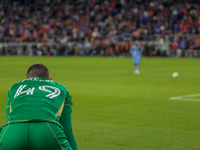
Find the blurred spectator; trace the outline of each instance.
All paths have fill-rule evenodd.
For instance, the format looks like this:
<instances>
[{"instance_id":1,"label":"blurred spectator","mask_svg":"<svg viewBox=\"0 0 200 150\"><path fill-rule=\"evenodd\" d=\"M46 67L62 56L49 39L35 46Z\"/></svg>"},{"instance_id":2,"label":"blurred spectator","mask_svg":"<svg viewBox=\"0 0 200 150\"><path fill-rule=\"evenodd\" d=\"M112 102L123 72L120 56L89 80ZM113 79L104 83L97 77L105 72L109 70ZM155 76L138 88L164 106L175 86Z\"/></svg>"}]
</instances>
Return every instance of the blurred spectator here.
<instances>
[{"instance_id":1,"label":"blurred spectator","mask_svg":"<svg viewBox=\"0 0 200 150\"><path fill-rule=\"evenodd\" d=\"M188 35L196 35L200 34L200 1L188 0L190 1L182 0L148 0L150 1L142 0L135 1L127 0L108 0L104 1L98 0L46 0L42 1L36 0L26 0L21 1L17 0L11 0L7 3L0 3L0 42L40 42L49 44L58 43L65 45L70 42L74 42L80 44L79 48L75 48L76 54L79 49L85 49L85 48L89 41L90 47L95 54L105 54L107 50L110 55L113 54L118 55L124 53L123 50L118 49L119 42L126 42L120 46L126 46L126 43L137 40L142 41L156 40L153 35L158 35L162 37L167 36L176 35L181 38L176 40L177 48L184 50L188 50L193 45L194 51L200 47L199 44L198 36L194 37L184 38ZM117 45L109 49L99 50L99 42L104 38L104 47L109 46L112 44ZM58 54L66 53L63 49ZM191 42L191 38L198 39ZM173 38L168 41L170 42L174 42ZM86 41L88 42L85 44L81 44ZM165 51L163 46L161 50ZM47 54L51 53L49 49Z\"/></svg>"}]
</instances>

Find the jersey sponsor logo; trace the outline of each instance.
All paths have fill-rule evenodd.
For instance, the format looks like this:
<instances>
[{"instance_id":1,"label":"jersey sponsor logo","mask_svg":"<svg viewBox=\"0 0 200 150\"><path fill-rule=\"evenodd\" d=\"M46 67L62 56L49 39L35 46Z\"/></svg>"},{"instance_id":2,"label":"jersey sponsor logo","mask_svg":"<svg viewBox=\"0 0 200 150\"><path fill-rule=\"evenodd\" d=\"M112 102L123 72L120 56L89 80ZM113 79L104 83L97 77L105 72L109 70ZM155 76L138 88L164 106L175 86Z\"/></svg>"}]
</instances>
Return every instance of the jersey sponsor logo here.
<instances>
[{"instance_id":1,"label":"jersey sponsor logo","mask_svg":"<svg viewBox=\"0 0 200 150\"><path fill-rule=\"evenodd\" d=\"M60 89L57 88L57 87L45 85L43 86L39 86L38 89L45 92L50 93L45 96L46 97L47 97L51 99L60 95L61 92ZM29 95L33 95L34 93L35 87L28 88L27 90L22 90L28 85L20 85L16 92L14 96L14 98L18 97L20 95L24 94Z\"/></svg>"}]
</instances>

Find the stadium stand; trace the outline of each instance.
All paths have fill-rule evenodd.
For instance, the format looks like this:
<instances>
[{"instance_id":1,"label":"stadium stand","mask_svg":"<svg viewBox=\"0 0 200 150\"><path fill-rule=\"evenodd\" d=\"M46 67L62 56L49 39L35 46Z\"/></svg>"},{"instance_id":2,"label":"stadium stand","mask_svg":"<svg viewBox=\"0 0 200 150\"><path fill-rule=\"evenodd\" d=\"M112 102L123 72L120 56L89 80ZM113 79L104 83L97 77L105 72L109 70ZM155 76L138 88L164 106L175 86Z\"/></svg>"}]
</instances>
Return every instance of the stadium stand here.
<instances>
[{"instance_id":1,"label":"stadium stand","mask_svg":"<svg viewBox=\"0 0 200 150\"><path fill-rule=\"evenodd\" d=\"M135 40L139 40L144 49L144 55L149 56L155 56L200 57L200 1L192 0L138 0L134 1L130 0L108 0L106 1L98 0L23 0L5 0L0 2L0 54L53 55L94 55L127 56L130 46Z\"/></svg>"}]
</instances>

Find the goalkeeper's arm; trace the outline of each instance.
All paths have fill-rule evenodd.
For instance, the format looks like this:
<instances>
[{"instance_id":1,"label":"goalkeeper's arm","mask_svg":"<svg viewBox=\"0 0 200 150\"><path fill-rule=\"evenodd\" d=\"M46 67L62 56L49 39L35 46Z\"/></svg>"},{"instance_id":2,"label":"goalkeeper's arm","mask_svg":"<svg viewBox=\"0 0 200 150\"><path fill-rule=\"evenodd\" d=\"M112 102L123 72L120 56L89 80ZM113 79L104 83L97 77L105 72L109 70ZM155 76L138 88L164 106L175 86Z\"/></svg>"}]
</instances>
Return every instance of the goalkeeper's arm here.
<instances>
[{"instance_id":1,"label":"goalkeeper's arm","mask_svg":"<svg viewBox=\"0 0 200 150\"><path fill-rule=\"evenodd\" d=\"M71 96L68 92L68 96L67 96L65 101L65 105L63 109L62 116L61 114L60 122L64 129L64 132L68 141L69 141L70 145L73 150L78 150L77 144L72 130L72 123L71 119L72 107Z\"/></svg>"}]
</instances>

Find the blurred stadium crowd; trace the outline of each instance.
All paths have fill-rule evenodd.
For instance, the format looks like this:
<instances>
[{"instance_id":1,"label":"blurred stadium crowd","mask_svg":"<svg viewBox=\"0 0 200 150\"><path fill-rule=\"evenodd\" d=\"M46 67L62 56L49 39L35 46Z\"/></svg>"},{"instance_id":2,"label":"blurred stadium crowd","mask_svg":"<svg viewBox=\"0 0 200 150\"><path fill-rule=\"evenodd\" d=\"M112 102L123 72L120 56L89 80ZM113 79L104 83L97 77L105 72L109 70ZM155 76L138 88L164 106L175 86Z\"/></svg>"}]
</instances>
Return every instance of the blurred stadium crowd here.
<instances>
[{"instance_id":1,"label":"blurred stadium crowd","mask_svg":"<svg viewBox=\"0 0 200 150\"><path fill-rule=\"evenodd\" d=\"M14 53L18 54L39 55L98 55L121 56L128 56L130 47L137 39L142 45L145 56L171 56L200 57L200 0L111 0L26 0L2 0L0 3L0 54L10 54Z\"/></svg>"}]
</instances>

